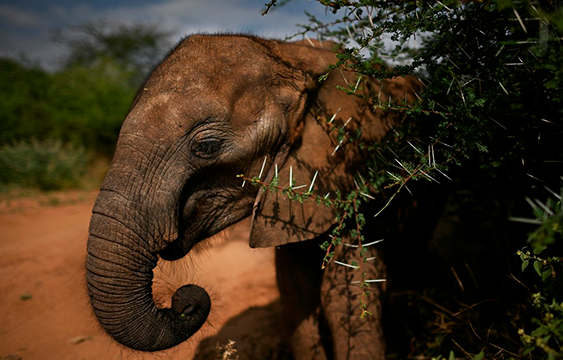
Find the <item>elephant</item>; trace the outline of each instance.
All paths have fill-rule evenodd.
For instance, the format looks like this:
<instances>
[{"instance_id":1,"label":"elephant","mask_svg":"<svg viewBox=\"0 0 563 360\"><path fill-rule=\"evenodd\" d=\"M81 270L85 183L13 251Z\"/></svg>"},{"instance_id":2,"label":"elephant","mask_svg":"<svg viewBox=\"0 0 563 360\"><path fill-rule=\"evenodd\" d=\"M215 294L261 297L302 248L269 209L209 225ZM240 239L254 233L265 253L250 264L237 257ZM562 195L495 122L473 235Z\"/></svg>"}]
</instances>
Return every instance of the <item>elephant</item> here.
<instances>
[{"instance_id":1,"label":"elephant","mask_svg":"<svg viewBox=\"0 0 563 360\"><path fill-rule=\"evenodd\" d=\"M279 187L305 185L317 194L330 196L354 190L356 176L366 170L368 155L357 143L371 144L381 140L403 116L400 112L384 111L368 101L369 95L375 94L382 101L413 101L420 86L415 78L401 77L380 81L366 78L358 88L356 74L345 69L329 69L338 59L329 42L286 42L247 35L197 35L184 38L152 72L136 96L121 129L112 163L102 184L93 210L87 243L86 276L87 290L93 311L104 330L119 343L136 350L159 351L181 343L197 332L206 320L211 308L210 297L204 289L195 285L182 286L172 295L171 308L158 308L152 297L153 270L160 259L171 261L182 258L198 243L246 218L251 217L250 247L275 247L277 279L286 323L281 326L295 359L381 359L386 356L381 321L381 299L385 291L384 285L374 285L364 302L371 315L363 319L359 310L363 292L357 283L360 274L357 270L332 262L322 271L324 252L318 245L329 240L336 223L337 209L310 201L292 201L281 191L267 191L237 177L241 174L268 184L279 178ZM385 265L377 259L364 264L366 278L385 279ZM358 255L355 247L337 246L333 260L349 264ZM357 142L342 140L340 128L346 130ZM370 257L380 256L377 246L367 248ZM353 88L357 96L349 96L337 87ZM342 235L342 242L353 242L349 235Z\"/></svg>"}]
</instances>

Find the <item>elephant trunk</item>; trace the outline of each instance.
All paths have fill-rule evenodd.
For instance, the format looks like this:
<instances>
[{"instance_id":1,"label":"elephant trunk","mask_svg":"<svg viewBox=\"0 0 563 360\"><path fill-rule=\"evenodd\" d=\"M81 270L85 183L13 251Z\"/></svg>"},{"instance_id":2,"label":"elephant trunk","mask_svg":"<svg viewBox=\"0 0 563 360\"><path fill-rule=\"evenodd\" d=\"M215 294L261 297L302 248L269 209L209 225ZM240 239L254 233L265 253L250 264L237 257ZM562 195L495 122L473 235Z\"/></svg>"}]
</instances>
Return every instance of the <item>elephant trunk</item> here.
<instances>
[{"instance_id":1,"label":"elephant trunk","mask_svg":"<svg viewBox=\"0 0 563 360\"><path fill-rule=\"evenodd\" d=\"M206 291L196 285L187 285L178 289L173 296L171 308L159 309L154 302L152 294L153 271L158 261L157 254L165 248L165 244L155 241L155 236L148 231L149 225L141 226L141 219L132 220L125 208L118 205L123 202L123 197L112 191L102 191L97 201L91 222L87 248L86 273L88 293L96 316L107 333L120 343L133 349L145 351L157 351L172 347L184 341L196 332L204 323L209 313L211 305L210 299Z\"/></svg>"}]
</instances>

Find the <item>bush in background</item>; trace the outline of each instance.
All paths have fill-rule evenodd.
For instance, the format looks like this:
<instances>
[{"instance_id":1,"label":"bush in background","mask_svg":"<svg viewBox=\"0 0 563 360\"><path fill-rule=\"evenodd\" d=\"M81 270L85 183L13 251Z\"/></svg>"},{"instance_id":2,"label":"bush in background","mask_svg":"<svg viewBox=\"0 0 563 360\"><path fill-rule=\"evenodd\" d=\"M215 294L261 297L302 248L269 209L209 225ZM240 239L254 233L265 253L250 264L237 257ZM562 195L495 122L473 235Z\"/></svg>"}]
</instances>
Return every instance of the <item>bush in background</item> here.
<instances>
[{"instance_id":1,"label":"bush in background","mask_svg":"<svg viewBox=\"0 0 563 360\"><path fill-rule=\"evenodd\" d=\"M51 73L27 62L11 59L0 59L0 184L13 186L38 188L42 190L52 190L93 184L91 178L99 179L114 151L120 127L128 112L138 88L151 67L170 46L170 33L150 25L120 25L101 23L93 23L76 27L73 33L58 33L56 40L66 46L70 51L60 70ZM81 178L85 171L91 171L92 175L81 184ZM89 159L91 165L85 169Z\"/></svg>"},{"instance_id":2,"label":"bush in background","mask_svg":"<svg viewBox=\"0 0 563 360\"><path fill-rule=\"evenodd\" d=\"M84 148L64 144L59 140L48 140L44 141L19 142L13 145L6 145L0 148L0 185L7 187L18 187L37 188L44 191L78 187L87 170L88 157Z\"/></svg>"},{"instance_id":3,"label":"bush in background","mask_svg":"<svg viewBox=\"0 0 563 360\"><path fill-rule=\"evenodd\" d=\"M90 68L74 66L52 74L37 68L29 68L12 60L2 59L0 63L0 135L0 146L23 141L56 139L74 146L87 148L98 155L109 156L113 153L119 130L133 100L137 87L131 84L132 72L123 69L110 59L102 59Z\"/></svg>"}]
</instances>

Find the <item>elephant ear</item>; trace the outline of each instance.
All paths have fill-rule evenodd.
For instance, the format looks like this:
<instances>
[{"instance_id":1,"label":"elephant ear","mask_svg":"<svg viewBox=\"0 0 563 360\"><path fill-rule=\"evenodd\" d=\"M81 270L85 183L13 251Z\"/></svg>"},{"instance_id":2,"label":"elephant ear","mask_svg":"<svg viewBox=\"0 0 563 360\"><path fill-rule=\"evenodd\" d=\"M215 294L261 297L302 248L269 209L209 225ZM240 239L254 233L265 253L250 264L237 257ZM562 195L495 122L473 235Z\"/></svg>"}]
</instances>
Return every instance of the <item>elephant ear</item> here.
<instances>
[{"instance_id":1,"label":"elephant ear","mask_svg":"<svg viewBox=\"0 0 563 360\"><path fill-rule=\"evenodd\" d=\"M286 188L292 180L298 192L306 192L311 186L311 182L315 179L312 189L316 195L334 197L337 191L346 193L353 185L355 171L353 161L355 156L345 147L335 150L338 145L335 133L329 134L326 123L320 120L320 113L325 117L338 112L338 119L361 116L358 112L356 101L353 96L345 96L343 92L336 89L337 84L344 81L339 70L334 71L324 83L320 84L318 78L327 72L330 64L335 64L337 60L333 52L316 47L293 43L275 43L279 61L286 67L291 67L293 83L288 85L292 92L293 103L287 119L288 141L276 156L265 180L268 184L278 174L279 186ZM266 247L275 246L312 239L326 232L335 223L336 211L333 207L318 205L314 198L310 198L302 203L291 200L281 192L260 191L254 205L250 238L250 247Z\"/></svg>"}]
</instances>

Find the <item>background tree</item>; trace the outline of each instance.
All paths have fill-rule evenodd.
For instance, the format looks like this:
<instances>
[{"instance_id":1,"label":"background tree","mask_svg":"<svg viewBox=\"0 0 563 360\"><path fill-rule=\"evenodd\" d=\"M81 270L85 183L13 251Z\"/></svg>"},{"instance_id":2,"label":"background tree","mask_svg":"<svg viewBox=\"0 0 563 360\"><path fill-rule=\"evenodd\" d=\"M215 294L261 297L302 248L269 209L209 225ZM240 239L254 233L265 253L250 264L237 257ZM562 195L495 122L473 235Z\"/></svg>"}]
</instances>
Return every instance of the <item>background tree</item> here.
<instances>
[{"instance_id":1,"label":"background tree","mask_svg":"<svg viewBox=\"0 0 563 360\"><path fill-rule=\"evenodd\" d=\"M76 27L75 33L58 37L70 50L61 70L50 73L37 66L8 59L0 59L0 149L6 161L0 161L0 183L54 189L60 187L77 186L88 162L92 163L101 158L108 162L113 153L120 127L128 111L138 88L153 64L157 62L170 45L170 34L154 26L136 25L110 25L99 23ZM43 175L54 169L60 174ZM40 181L39 177L54 179L47 182ZM41 154L50 154L48 160ZM81 159L70 154L80 154ZM76 173L68 175L74 168ZM65 177L74 179L66 182Z\"/></svg>"},{"instance_id":2,"label":"background tree","mask_svg":"<svg viewBox=\"0 0 563 360\"><path fill-rule=\"evenodd\" d=\"M64 34L59 31L54 33L54 40L66 46L71 51L64 62L66 67L72 67L76 66L89 67L94 66L104 59L110 59L116 63L125 70L133 72L136 85L140 85L140 83L152 68L171 46L170 40L172 33L164 30L155 25L135 24L109 24L105 22L97 22L76 26L71 33Z\"/></svg>"}]
</instances>

